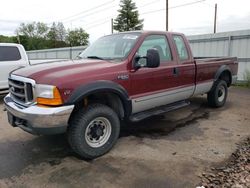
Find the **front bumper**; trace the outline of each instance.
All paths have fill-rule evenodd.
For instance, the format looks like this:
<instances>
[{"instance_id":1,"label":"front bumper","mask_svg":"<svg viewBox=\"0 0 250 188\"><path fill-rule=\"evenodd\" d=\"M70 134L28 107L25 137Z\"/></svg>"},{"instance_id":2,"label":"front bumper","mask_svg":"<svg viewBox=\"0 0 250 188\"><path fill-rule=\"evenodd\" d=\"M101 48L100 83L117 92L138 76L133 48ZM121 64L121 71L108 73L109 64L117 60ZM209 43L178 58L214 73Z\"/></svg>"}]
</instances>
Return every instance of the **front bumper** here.
<instances>
[{"instance_id":1,"label":"front bumper","mask_svg":"<svg viewBox=\"0 0 250 188\"><path fill-rule=\"evenodd\" d=\"M46 135L53 134L58 134L66 132L67 127L69 118L74 107L74 105L65 106L59 107L40 107L36 105L35 105L28 107L24 107L19 105L15 103L9 95L7 95L4 99L5 108L6 108L8 115L8 120L10 124L14 127L19 127L25 131L30 133L33 134L42 134Z\"/></svg>"}]
</instances>

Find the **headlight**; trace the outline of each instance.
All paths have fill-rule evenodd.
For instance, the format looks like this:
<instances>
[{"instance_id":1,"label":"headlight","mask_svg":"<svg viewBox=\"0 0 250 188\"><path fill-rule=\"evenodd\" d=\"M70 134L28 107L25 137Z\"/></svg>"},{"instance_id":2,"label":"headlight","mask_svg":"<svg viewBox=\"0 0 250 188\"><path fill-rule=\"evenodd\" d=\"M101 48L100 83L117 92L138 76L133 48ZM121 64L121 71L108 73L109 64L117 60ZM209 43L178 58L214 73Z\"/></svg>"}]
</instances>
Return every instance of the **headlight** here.
<instances>
[{"instance_id":1,"label":"headlight","mask_svg":"<svg viewBox=\"0 0 250 188\"><path fill-rule=\"evenodd\" d=\"M57 87L49 85L37 84L35 88L37 99L37 103L43 105L47 105L51 106L60 105L62 104L62 100L59 92L57 88Z\"/></svg>"}]
</instances>

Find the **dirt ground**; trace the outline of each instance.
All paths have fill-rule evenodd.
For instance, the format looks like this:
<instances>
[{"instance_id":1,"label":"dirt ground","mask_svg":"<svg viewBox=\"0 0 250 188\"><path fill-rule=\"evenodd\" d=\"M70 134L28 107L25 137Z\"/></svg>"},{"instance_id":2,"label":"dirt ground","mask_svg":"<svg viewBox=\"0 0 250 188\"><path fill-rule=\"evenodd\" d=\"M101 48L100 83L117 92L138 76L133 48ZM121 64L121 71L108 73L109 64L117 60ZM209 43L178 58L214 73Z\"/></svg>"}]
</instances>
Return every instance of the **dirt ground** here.
<instances>
[{"instance_id":1,"label":"dirt ground","mask_svg":"<svg viewBox=\"0 0 250 188\"><path fill-rule=\"evenodd\" d=\"M215 109L208 107L205 96L198 97L191 99L191 105L185 108L159 116L153 117L139 123L124 125L118 142L112 150L107 154L93 161L85 161L78 159L70 149L67 143L64 135L52 136L34 136L24 132L18 128L13 128L7 124L6 114L3 110L2 97L0 100L0 187L94 187L158 187L191 188L200 185L200 177L203 172L212 167L225 163L236 149L236 144L250 136L250 90L233 86L229 91L228 101L223 108Z\"/></svg>"}]
</instances>

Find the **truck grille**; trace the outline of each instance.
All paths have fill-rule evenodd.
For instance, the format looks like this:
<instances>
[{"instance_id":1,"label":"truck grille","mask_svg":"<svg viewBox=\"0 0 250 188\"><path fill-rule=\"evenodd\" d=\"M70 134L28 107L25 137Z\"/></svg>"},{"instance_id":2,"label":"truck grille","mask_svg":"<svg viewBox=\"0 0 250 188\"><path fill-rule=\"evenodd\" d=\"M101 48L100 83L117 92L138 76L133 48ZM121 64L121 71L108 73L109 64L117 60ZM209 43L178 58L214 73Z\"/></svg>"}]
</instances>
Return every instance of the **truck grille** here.
<instances>
[{"instance_id":1,"label":"truck grille","mask_svg":"<svg viewBox=\"0 0 250 188\"><path fill-rule=\"evenodd\" d=\"M11 96L14 101L22 105L26 106L34 102L33 86L31 82L27 82L28 79L24 79L27 81L23 81L20 79L15 79L11 77L10 79L9 77L9 91Z\"/></svg>"}]
</instances>

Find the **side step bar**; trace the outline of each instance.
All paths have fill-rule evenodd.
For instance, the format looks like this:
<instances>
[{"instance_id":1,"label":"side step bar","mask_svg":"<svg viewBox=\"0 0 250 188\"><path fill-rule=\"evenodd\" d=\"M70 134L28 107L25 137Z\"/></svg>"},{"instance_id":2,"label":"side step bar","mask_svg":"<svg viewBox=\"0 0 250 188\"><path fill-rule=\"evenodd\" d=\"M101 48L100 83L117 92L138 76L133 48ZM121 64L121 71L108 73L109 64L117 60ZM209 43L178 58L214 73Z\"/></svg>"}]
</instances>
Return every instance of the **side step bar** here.
<instances>
[{"instance_id":1,"label":"side step bar","mask_svg":"<svg viewBox=\"0 0 250 188\"><path fill-rule=\"evenodd\" d=\"M171 111L176 110L180 108L188 106L191 103L188 101L180 101L178 102L177 102L162 106L156 108L141 112L134 114L128 118L131 120L129 121L135 122L140 121L151 116L157 115Z\"/></svg>"}]
</instances>

